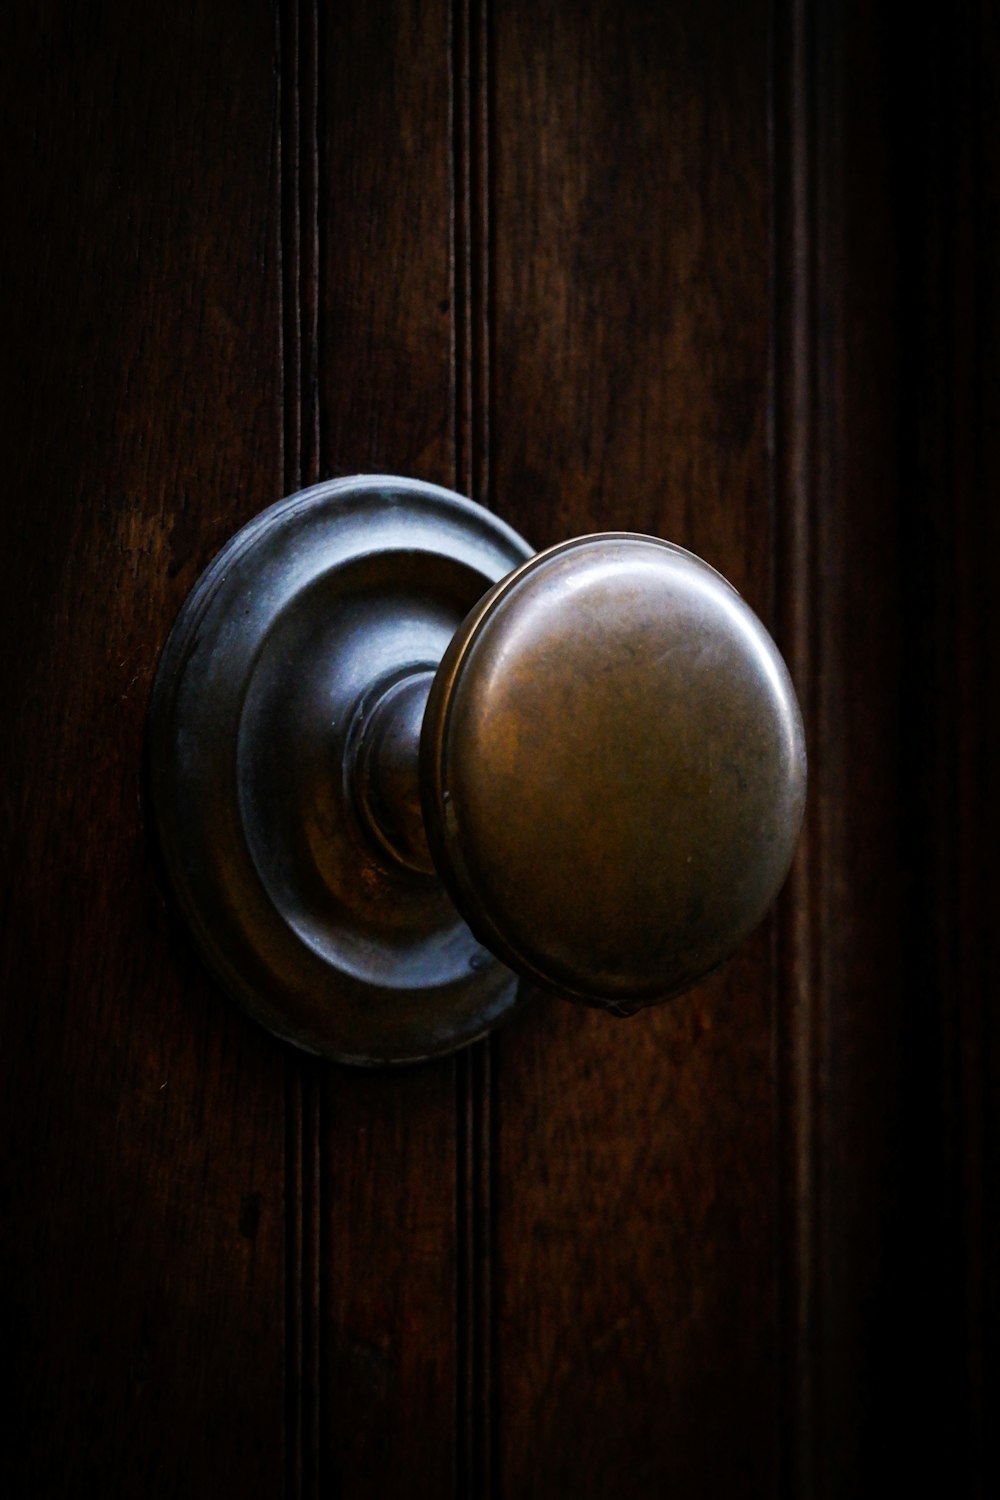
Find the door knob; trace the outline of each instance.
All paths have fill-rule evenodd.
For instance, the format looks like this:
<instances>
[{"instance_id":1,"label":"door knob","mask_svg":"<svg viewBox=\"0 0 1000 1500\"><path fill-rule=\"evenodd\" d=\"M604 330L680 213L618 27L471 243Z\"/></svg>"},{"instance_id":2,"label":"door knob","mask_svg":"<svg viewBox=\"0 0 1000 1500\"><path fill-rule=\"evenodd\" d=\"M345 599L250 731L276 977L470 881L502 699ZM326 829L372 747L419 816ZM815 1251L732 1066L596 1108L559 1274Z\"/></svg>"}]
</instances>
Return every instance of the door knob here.
<instances>
[{"instance_id":1,"label":"door knob","mask_svg":"<svg viewBox=\"0 0 1000 1500\"><path fill-rule=\"evenodd\" d=\"M708 564L669 542L624 532L577 538L538 554L494 515L450 492L414 481L367 475L317 486L270 507L230 541L192 590L165 645L151 698L148 737L149 792L167 878L204 955L226 988L271 1030L303 1047L352 1063L405 1062L450 1051L483 1035L525 998L516 978L624 1014L687 989L722 963L763 916L785 879L799 833L805 794L805 743L793 687L773 641L737 592Z\"/></svg>"}]
</instances>

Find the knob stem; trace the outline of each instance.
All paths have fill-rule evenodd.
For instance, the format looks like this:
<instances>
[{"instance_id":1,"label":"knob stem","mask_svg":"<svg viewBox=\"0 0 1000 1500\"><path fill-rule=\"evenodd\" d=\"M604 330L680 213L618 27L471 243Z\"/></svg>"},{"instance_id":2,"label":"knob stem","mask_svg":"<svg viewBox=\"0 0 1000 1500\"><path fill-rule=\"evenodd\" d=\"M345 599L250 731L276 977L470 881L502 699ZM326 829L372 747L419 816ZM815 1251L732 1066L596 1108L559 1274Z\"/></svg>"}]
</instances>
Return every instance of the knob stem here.
<instances>
[{"instance_id":1,"label":"knob stem","mask_svg":"<svg viewBox=\"0 0 1000 1500\"><path fill-rule=\"evenodd\" d=\"M352 775L355 803L363 823L380 848L408 868L423 875L436 872L427 842L420 796L419 767L420 733L434 672L421 668L392 682L364 715L359 737L348 737L357 746Z\"/></svg>"}]
</instances>

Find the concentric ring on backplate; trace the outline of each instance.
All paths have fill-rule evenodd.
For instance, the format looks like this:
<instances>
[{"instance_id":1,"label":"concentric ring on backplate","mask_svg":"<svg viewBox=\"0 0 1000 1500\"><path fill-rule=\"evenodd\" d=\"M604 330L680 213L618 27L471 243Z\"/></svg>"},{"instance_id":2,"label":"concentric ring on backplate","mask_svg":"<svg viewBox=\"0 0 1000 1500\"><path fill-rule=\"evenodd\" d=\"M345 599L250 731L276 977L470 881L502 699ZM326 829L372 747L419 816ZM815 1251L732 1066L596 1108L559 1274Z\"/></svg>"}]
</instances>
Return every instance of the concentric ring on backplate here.
<instances>
[{"instance_id":1,"label":"concentric ring on backplate","mask_svg":"<svg viewBox=\"0 0 1000 1500\"><path fill-rule=\"evenodd\" d=\"M260 514L226 545L187 597L163 651L151 699L147 740L149 793L168 881L204 956L225 987L254 1017L278 1035L306 1049L354 1063L408 1062L449 1052L485 1034L516 1005L516 979L473 938L438 878L398 864L374 841L356 813L346 766L366 715L389 684L411 671L435 668L465 615L491 586L532 553L521 537L484 509L440 487L385 475L331 480L287 498Z\"/></svg>"}]
</instances>

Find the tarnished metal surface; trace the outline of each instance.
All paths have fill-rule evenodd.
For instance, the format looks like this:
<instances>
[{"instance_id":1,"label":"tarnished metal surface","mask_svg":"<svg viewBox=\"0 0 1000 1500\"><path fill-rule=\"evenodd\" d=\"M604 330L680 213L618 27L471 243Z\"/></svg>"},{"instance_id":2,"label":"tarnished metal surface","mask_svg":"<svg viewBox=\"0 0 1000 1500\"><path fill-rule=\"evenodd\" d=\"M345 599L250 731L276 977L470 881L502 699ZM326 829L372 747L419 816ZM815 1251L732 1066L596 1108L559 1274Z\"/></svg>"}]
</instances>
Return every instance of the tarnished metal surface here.
<instances>
[{"instance_id":1,"label":"tarnished metal surface","mask_svg":"<svg viewBox=\"0 0 1000 1500\"><path fill-rule=\"evenodd\" d=\"M799 833L805 796L805 751L798 705L783 661L759 620L722 576L691 554L662 541L629 534L608 534L574 540L538 555L492 591L471 614L450 646L432 689L423 731L423 780L431 848L459 907L484 943L519 971L568 996L626 1011L685 990L724 961L764 914L785 879Z\"/></svg>"},{"instance_id":2,"label":"tarnished metal surface","mask_svg":"<svg viewBox=\"0 0 1000 1500\"><path fill-rule=\"evenodd\" d=\"M168 880L202 951L222 983L261 1023L300 1046L353 1063L405 1062L454 1050L488 1031L517 1003L515 977L475 940L428 864L415 821L416 726L393 726L382 711L382 733L367 734L367 724L384 698L412 711L412 687L396 688L412 676L416 687L432 673L461 620L491 584L531 553L526 543L492 514L447 491L411 480L364 475L322 484L270 507L240 532L207 569L182 608L161 659L150 708L148 751L150 795ZM369 788L361 766L373 757L386 777L382 790ZM399 757L396 727L412 747L410 773Z\"/></svg>"}]
</instances>

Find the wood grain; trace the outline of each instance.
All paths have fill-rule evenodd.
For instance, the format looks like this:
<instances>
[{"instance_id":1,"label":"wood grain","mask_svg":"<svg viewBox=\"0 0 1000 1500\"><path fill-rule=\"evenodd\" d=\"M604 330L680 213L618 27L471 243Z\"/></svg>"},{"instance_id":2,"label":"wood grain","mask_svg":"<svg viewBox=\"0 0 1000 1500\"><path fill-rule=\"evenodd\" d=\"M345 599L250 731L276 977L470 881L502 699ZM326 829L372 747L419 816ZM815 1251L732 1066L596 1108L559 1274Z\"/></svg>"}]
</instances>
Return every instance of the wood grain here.
<instances>
[{"instance_id":1,"label":"wood grain","mask_svg":"<svg viewBox=\"0 0 1000 1500\"><path fill-rule=\"evenodd\" d=\"M159 648L188 587L229 532L272 499L282 479L274 23L266 6L207 5L163 11L63 4L24 13L5 96L12 110L14 191L5 216L14 385L3 414L9 443L5 519L3 811L8 828L3 995L5 1287L14 1325L3 1362L13 1377L17 1414L0 1457L11 1495L276 1494L282 1485L282 1056L213 987L165 909L143 828L141 773L144 708Z\"/></svg>"},{"instance_id":2,"label":"wood grain","mask_svg":"<svg viewBox=\"0 0 1000 1500\"><path fill-rule=\"evenodd\" d=\"M453 485L483 505L491 504L491 435L493 338L491 180L493 133L493 51L488 0L456 0L452 15L452 54L454 334L455 439ZM494 1277L495 1207L493 1198L495 1121L493 1109L493 1040L488 1038L456 1060L456 1135L459 1172L456 1198L458 1317L457 1493L491 1500L496 1400L494 1332Z\"/></svg>"}]
</instances>

